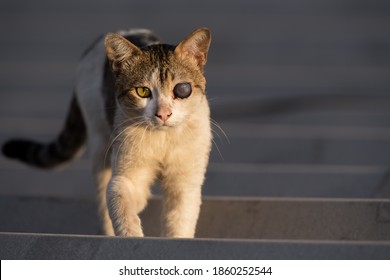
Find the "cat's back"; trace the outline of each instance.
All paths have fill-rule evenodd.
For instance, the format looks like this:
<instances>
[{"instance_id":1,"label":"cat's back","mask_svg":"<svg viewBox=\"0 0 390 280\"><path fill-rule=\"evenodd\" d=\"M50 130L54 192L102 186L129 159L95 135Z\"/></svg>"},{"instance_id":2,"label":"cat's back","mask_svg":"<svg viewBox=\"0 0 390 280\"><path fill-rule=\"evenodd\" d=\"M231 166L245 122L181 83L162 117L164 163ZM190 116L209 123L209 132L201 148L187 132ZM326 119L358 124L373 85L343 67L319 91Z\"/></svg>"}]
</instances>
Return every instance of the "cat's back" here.
<instances>
[{"instance_id":1,"label":"cat's back","mask_svg":"<svg viewBox=\"0 0 390 280\"><path fill-rule=\"evenodd\" d=\"M138 47L140 48L144 48L148 46L161 43L159 38L150 30L146 29L131 29L126 31L122 30L117 32L116 33L122 36Z\"/></svg>"}]
</instances>

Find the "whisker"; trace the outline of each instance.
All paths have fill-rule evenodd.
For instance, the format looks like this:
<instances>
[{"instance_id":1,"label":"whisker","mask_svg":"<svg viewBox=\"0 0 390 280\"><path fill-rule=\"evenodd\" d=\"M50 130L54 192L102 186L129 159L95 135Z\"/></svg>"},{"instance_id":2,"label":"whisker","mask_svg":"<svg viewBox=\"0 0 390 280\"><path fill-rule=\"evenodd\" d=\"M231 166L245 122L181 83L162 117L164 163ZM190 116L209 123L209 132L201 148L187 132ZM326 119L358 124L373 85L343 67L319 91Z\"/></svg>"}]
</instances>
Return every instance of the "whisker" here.
<instances>
[{"instance_id":1,"label":"whisker","mask_svg":"<svg viewBox=\"0 0 390 280\"><path fill-rule=\"evenodd\" d=\"M217 136L219 139L221 143L223 143L222 140L221 136L219 134L215 129L211 128L212 134Z\"/></svg>"},{"instance_id":2,"label":"whisker","mask_svg":"<svg viewBox=\"0 0 390 280\"><path fill-rule=\"evenodd\" d=\"M144 139L144 138L149 126L149 124L147 124L147 125L144 129L143 133L139 142L139 146L141 146Z\"/></svg>"},{"instance_id":3,"label":"whisker","mask_svg":"<svg viewBox=\"0 0 390 280\"><path fill-rule=\"evenodd\" d=\"M121 129L123 125L125 125L127 123L133 123L133 122L135 123L134 124L138 122L135 122L133 121L137 120L140 120L141 119L142 121L143 117L141 116L137 116L139 117L129 118L128 118L121 123L116 125L116 127L113 131L113 133L117 130Z\"/></svg>"},{"instance_id":4,"label":"whisker","mask_svg":"<svg viewBox=\"0 0 390 280\"><path fill-rule=\"evenodd\" d=\"M125 144L127 140L130 136L131 135L126 135L126 136L122 141L118 148L115 158L115 163L119 162L118 161L118 157L120 152L122 153L122 148L124 144ZM132 126L130 126L123 131L126 131L128 129L132 129L137 128L142 125L145 121L141 121L141 122L136 123ZM123 133L124 132L120 133L123 134Z\"/></svg>"},{"instance_id":5,"label":"whisker","mask_svg":"<svg viewBox=\"0 0 390 280\"><path fill-rule=\"evenodd\" d=\"M230 141L227 135L220 125L219 126L218 122L211 118L210 119L211 124L215 126L220 132L221 130L221 132L227 141L229 145L230 143ZM212 130L215 132L217 131Z\"/></svg>"},{"instance_id":6,"label":"whisker","mask_svg":"<svg viewBox=\"0 0 390 280\"><path fill-rule=\"evenodd\" d=\"M134 118L125 120L125 121L118 125L118 127L111 133L110 142L106 150L104 160L104 164L106 167L107 157L109 152L113 145L118 139L122 134L129 130L129 129L138 127L142 125L145 121L141 119L143 119L143 117L136 117ZM123 129L120 133L117 134L117 131L122 128L124 124L129 123L127 122L132 122L132 124ZM133 123L134 119L135 121L136 119L140 119L143 121ZM113 136L116 135L115 137ZM126 136L125 139L127 138Z\"/></svg>"},{"instance_id":7,"label":"whisker","mask_svg":"<svg viewBox=\"0 0 390 280\"><path fill-rule=\"evenodd\" d=\"M208 98L208 102L211 103L214 101L219 99L219 97L214 97L212 98Z\"/></svg>"},{"instance_id":8,"label":"whisker","mask_svg":"<svg viewBox=\"0 0 390 280\"><path fill-rule=\"evenodd\" d=\"M115 159L115 163L116 165L118 161L118 157L123 145L130 136L128 135L126 135L126 136L121 143L118 148L116 154Z\"/></svg>"},{"instance_id":9,"label":"whisker","mask_svg":"<svg viewBox=\"0 0 390 280\"><path fill-rule=\"evenodd\" d=\"M106 150L104 160L104 166L106 166L107 157L110 150L117 139L124 133L132 127L128 127L126 128L122 131L111 141Z\"/></svg>"},{"instance_id":10,"label":"whisker","mask_svg":"<svg viewBox=\"0 0 390 280\"><path fill-rule=\"evenodd\" d=\"M212 139L211 139L217 150L222 160L224 160L224 158L216 142Z\"/></svg>"}]
</instances>

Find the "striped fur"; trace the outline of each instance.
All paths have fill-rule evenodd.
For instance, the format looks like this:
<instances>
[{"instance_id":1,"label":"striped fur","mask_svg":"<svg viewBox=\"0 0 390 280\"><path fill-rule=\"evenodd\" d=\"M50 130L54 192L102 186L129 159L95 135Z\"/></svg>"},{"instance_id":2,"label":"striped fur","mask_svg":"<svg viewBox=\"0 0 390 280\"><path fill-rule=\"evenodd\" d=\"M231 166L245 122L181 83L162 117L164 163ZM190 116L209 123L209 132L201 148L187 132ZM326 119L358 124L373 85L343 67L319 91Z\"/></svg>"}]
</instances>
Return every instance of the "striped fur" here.
<instances>
[{"instance_id":1,"label":"striped fur","mask_svg":"<svg viewBox=\"0 0 390 280\"><path fill-rule=\"evenodd\" d=\"M82 116L80 108L75 97L73 97L70 105L70 109L64 126L59 136L54 141L47 144L40 143L30 140L17 139L6 142L3 146L3 153L8 157L18 159L30 165L42 168L55 168L71 160L81 153L87 137L86 132L86 126Z\"/></svg>"}]
</instances>

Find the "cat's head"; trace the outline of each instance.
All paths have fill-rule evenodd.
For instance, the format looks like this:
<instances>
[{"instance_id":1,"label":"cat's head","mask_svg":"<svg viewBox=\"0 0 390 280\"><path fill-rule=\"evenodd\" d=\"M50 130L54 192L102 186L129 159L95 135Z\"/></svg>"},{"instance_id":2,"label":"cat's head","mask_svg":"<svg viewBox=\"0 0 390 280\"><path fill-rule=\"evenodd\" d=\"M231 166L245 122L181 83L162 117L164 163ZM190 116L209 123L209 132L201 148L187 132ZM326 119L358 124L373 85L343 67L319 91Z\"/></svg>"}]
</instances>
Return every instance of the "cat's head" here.
<instances>
[{"instance_id":1,"label":"cat's head","mask_svg":"<svg viewBox=\"0 0 390 280\"><path fill-rule=\"evenodd\" d=\"M199 106L205 100L205 78L203 72L203 67L206 63L211 37L208 29L197 29L184 40L176 46L161 44L153 45L143 48L139 48L120 35L111 33L106 36L105 41L107 56L116 79L116 97L121 111L129 118L133 118L141 125L158 128L174 127L179 126L196 113Z\"/></svg>"}]
</instances>

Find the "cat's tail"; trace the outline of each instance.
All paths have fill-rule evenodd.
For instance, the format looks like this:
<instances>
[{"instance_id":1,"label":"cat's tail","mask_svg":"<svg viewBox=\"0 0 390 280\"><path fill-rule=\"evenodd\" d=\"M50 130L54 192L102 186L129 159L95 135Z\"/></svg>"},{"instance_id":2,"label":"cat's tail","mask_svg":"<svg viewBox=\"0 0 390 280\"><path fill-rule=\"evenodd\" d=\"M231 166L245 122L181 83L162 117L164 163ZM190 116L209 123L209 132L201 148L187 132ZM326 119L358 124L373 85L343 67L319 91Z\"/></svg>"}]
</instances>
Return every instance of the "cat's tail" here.
<instances>
[{"instance_id":1,"label":"cat's tail","mask_svg":"<svg viewBox=\"0 0 390 280\"><path fill-rule=\"evenodd\" d=\"M17 159L30 165L42 168L55 168L77 157L83 149L87 137L86 126L76 97L74 96L72 99L69 111L63 128L59 136L52 142L45 144L29 140L16 139L10 140L3 145L2 150L4 155L10 158Z\"/></svg>"}]
</instances>

